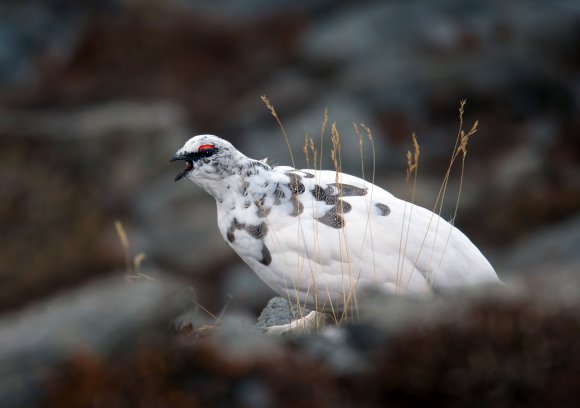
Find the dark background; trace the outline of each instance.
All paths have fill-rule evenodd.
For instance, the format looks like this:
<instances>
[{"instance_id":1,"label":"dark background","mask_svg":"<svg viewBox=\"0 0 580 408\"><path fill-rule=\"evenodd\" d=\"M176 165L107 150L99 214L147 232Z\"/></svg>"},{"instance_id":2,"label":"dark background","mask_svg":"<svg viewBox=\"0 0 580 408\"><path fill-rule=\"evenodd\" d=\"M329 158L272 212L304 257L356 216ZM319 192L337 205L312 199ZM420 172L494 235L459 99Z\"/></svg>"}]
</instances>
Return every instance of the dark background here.
<instances>
[{"instance_id":1,"label":"dark background","mask_svg":"<svg viewBox=\"0 0 580 408\"><path fill-rule=\"evenodd\" d=\"M227 139L252 158L269 157L279 164L291 164L281 131L259 97L267 94L284 124L300 166L306 165L301 150L305 134L319 136L324 109L328 108L331 122L336 122L343 139L343 170L360 176L361 163L352 123L365 123L372 129L376 146L376 183L401 197L405 192L405 156L413 130L422 146L416 201L432 209L457 133L459 100L466 99L466 128L479 119L479 131L470 143L457 225L480 246L505 281L520 274L578 268L580 200L580 6L574 1L265 1L223 2L134 0L70 1L58 0L0 2L0 310L1 314L102 275L125 273L124 252L114 226L116 219L124 223L133 256L144 251L143 272L154 275L161 271L179 276L194 289L199 303L217 313L231 294L233 304L258 312L271 294L240 261L218 235L214 200L188 182L172 183L179 166L167 163L170 156L192 135L211 132ZM455 202L458 179L454 176L442 214L449 219ZM368 144L364 164L367 177L373 168ZM327 167L331 168L328 152L324 151Z\"/></svg>"}]
</instances>

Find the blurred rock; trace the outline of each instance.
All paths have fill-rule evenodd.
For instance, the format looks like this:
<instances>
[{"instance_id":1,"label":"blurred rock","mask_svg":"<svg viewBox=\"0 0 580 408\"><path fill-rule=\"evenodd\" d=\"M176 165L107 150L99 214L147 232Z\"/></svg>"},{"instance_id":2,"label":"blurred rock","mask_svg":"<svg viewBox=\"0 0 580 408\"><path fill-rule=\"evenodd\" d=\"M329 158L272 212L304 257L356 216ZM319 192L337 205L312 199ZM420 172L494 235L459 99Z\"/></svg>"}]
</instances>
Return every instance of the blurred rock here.
<instances>
[{"instance_id":1,"label":"blurred rock","mask_svg":"<svg viewBox=\"0 0 580 408\"><path fill-rule=\"evenodd\" d=\"M579 365L578 353L570 353L567 344L577 338L580 319L578 308L580 301L580 277L561 272L555 272L538 280L519 279L511 288L480 287L440 296L414 297L386 295L378 292L368 292L361 298L356 319L343 321L338 328L333 325L322 328L319 334L293 336L286 338L292 348L301 350L301 358L322 361L338 378L358 384L362 400L400 401L393 393L384 394L384 386L392 391L404 389L408 392L406 401L424 398L426 390L441 398L441 392L453 400L466 398L476 388L482 386L481 399L499 401L510 401L516 397L512 390L489 385L506 381L513 387L524 387L539 398L552 401L569 400L576 393L571 386L562 384L561 392L554 394L549 391L556 372L567 372L570 367ZM284 323L290 318L290 306L284 298L273 298L258 322L266 325ZM533 344L522 345L521 340L535 338ZM569 364L560 364L559 356L567 356ZM463 372L457 385L452 379L458 380L456 370ZM374 387L379 387L379 394L373 394ZM439 382L438 375L447 379ZM350 388L345 397L354 391ZM399 353L403 353L406 357L401 359Z\"/></svg>"},{"instance_id":2,"label":"blurred rock","mask_svg":"<svg viewBox=\"0 0 580 408\"><path fill-rule=\"evenodd\" d=\"M341 331L343 326L347 327L351 324L361 324L360 330L365 330L365 324L390 333L429 323L448 321L459 318L463 312L470 305L485 300L501 302L517 294L497 285L466 288L461 291L455 291L444 296L429 294L412 296L392 295L370 288L365 288L360 294L356 310L351 311L357 317L351 318L330 316L328 328L323 328L321 333L331 339L337 334L332 328L338 319L338 326ZM307 314L312 310L305 308L299 310L285 298L275 297L270 300L258 319L256 328L263 330L271 326L287 324L291 321Z\"/></svg>"},{"instance_id":3,"label":"blurred rock","mask_svg":"<svg viewBox=\"0 0 580 408\"><path fill-rule=\"evenodd\" d=\"M226 271L224 281L221 290L221 295L222 299L230 301L228 308L239 308L254 312L258 314L264 307L273 294L273 290L266 285L245 263L236 263Z\"/></svg>"},{"instance_id":4,"label":"blurred rock","mask_svg":"<svg viewBox=\"0 0 580 408\"><path fill-rule=\"evenodd\" d=\"M130 231L132 216L127 216L127 204L144 185L154 184L154 177L163 177L171 187L174 172L168 164L168 159L189 135L180 110L176 105L165 103L144 104L133 102L116 102L70 110L59 109L45 110L0 109L0 138L3 148L0 154L0 167L4 176L0 190L0 198L4 205L0 212L0 222L4 233L0 238L0 277L11 280L10 290L1 296L0 308L20 304L36 296L48 293L65 285L78 282L122 265L122 248L114 232L114 221L120 219ZM14 265L18 265L28 273L14 274ZM132 247L139 253L143 250L137 246ZM131 233L129 241L137 240Z\"/></svg>"},{"instance_id":5,"label":"blurred rock","mask_svg":"<svg viewBox=\"0 0 580 408\"><path fill-rule=\"evenodd\" d=\"M339 94L331 94L319 99L311 105L319 108L304 110L289 119L280 117L287 136L295 163L298 168L305 168L307 163L303 149L306 135L312 136L318 154L318 160L322 160L322 168L328 170L335 170L331 158L331 127L334 122L340 135L342 171L356 175L361 173L361 163L359 142L352 123L367 125L371 130L375 128L370 112L365 104L354 99L345 98ZM272 117L272 124L268 126L246 132L243 136L238 148L248 156L255 158L262 158L266 155L276 165L292 165L290 153L282 132ZM371 172L373 161L373 152L366 132L359 125L359 132L363 139L363 158L366 170ZM389 151L384 140L373 134L375 156L384 159L386 165L389 161ZM328 107L328 121L326 125L322 152L320 146L321 132L325 107ZM309 152L310 167L313 167L313 154ZM380 168L383 164L374 163ZM276 101L271 101L276 108Z\"/></svg>"},{"instance_id":6,"label":"blurred rock","mask_svg":"<svg viewBox=\"0 0 580 408\"><path fill-rule=\"evenodd\" d=\"M349 376L365 374L372 368L372 356L380 347L385 345L386 334L374 326L357 322L353 323L343 322L342 327L331 326L323 328L319 335L304 335L289 339L291 342L297 344L309 358L322 361L331 368L335 374Z\"/></svg>"},{"instance_id":7,"label":"blurred rock","mask_svg":"<svg viewBox=\"0 0 580 408\"><path fill-rule=\"evenodd\" d=\"M253 20L269 16L295 12L310 12L321 9L333 3L328 0L305 0L293 1L289 0L273 2L266 0L251 0L243 3L233 0L222 1L218 4L211 1L190 1L185 3L196 11L210 18L218 19L231 18L237 20Z\"/></svg>"},{"instance_id":8,"label":"blurred rock","mask_svg":"<svg viewBox=\"0 0 580 408\"><path fill-rule=\"evenodd\" d=\"M179 342L168 341L159 328L146 341L133 342L141 338L124 330L111 332L108 328L115 313L126 319L130 330L139 333L146 327L157 327L173 292L139 292L133 309L133 294L124 289L103 307L103 293L98 290L81 298L90 298L99 312L85 322L91 327L83 331L82 341L105 350L98 355L83 349L65 358L47 384L49 406L74 407L105 400L121 406L134 403L186 406L206 405L301 406L313 403L320 407L398 404L424 405L436 401L467 403L476 395L479 401L495 405L532 404L535 400L550 405L567 405L577 400L578 389L574 380L580 366L580 353L574 352L580 331L580 284L575 286L576 296L564 298L552 287L538 285L530 292L530 281L521 281L522 285L506 290L479 288L443 296L418 297L386 296L371 292L361 297L360 318L324 328L318 334L280 337L264 336L252 329L250 316L237 313L225 315L221 321L205 330L206 335L181 338ZM262 324L276 323L291 316L289 302L275 297L260 319ZM50 329L46 334L48 344L53 344L62 327L69 327L58 320L57 333ZM15 331L11 339L26 333L13 324L6 327ZM84 315L81 306L67 312L67 316ZM101 343L92 338L101 332L108 335ZM140 314L137 322L122 311ZM162 302L164 306L156 309L153 302ZM36 401L34 393L25 402ZM151 341L161 335L162 342ZM37 384L38 396L43 389Z\"/></svg>"},{"instance_id":9,"label":"blurred rock","mask_svg":"<svg viewBox=\"0 0 580 408\"><path fill-rule=\"evenodd\" d=\"M151 182L131 203L139 228L136 232L136 245L149 255L163 263L182 270L187 270L192 274L202 274L225 263L235 255L223 239L218 231L215 200L195 186L188 180L184 180L177 184L173 182L173 177L169 176ZM180 171L181 167L172 166L175 174Z\"/></svg>"},{"instance_id":10,"label":"blurred rock","mask_svg":"<svg viewBox=\"0 0 580 408\"><path fill-rule=\"evenodd\" d=\"M114 9L115 0L70 2L33 0L24 3L20 2L1 2L0 7L0 61L0 88L9 88L17 84L21 84L37 75L38 54L48 54L52 58L65 58L69 56L78 40L87 16L95 12Z\"/></svg>"},{"instance_id":11,"label":"blurred rock","mask_svg":"<svg viewBox=\"0 0 580 408\"><path fill-rule=\"evenodd\" d=\"M368 95L390 94L404 101L405 97L401 85L414 83L437 82L459 87L468 82L488 87L503 84L511 77L511 70L531 70L524 54L530 55L536 51L533 41L542 38L550 38L574 31L574 8L566 1L548 4L536 0L533 7L526 7L524 12L517 7L507 8L499 1L488 2L485 7L476 7L468 9L453 1L436 2L423 1L419 4L402 2L390 3L370 2L362 6L358 4L343 8L312 27L305 35L302 40L305 57L321 63L328 62L342 66L341 73L333 77L333 82L340 85L344 93L346 85L349 92L364 92ZM518 56L508 63L499 68L496 63L509 55ZM507 26L512 34L499 35L498 27ZM545 23L539 31L530 22L540 19ZM513 51L520 48L520 44L527 44L519 55ZM455 81L445 81L451 77L455 77ZM426 87L420 92L431 92ZM556 25L559 30L549 30ZM541 49L546 54L549 49ZM431 52L425 54L425 48Z\"/></svg>"},{"instance_id":12,"label":"blurred rock","mask_svg":"<svg viewBox=\"0 0 580 408\"><path fill-rule=\"evenodd\" d=\"M501 271L507 275L535 278L542 277L546 282L553 279L555 284L563 284L558 278L567 274L575 280L580 280L580 236L580 216L576 215L559 223L535 232L523 238L507 251L498 266ZM554 284L549 285L553 288Z\"/></svg>"},{"instance_id":13,"label":"blurred rock","mask_svg":"<svg viewBox=\"0 0 580 408\"><path fill-rule=\"evenodd\" d=\"M494 179L491 181L499 194L504 194L509 196L513 190L517 189L522 190L532 183L536 183L542 178L543 169L545 168L541 152L533 146L528 144L520 146L512 151L506 151L505 155L497 160L494 166L494 173L490 176Z\"/></svg>"},{"instance_id":14,"label":"blurred rock","mask_svg":"<svg viewBox=\"0 0 580 408\"><path fill-rule=\"evenodd\" d=\"M188 305L189 301L180 288L180 284L165 277L156 281L140 281L130 284L120 277L98 280L76 290L60 294L11 315L5 316L0 322L0 397L5 407L27 406L34 405L42 395L42 390L52 369L75 356L85 353L106 356L129 351L140 341L154 342L167 336L170 327L167 322Z\"/></svg>"},{"instance_id":15,"label":"blurred rock","mask_svg":"<svg viewBox=\"0 0 580 408\"><path fill-rule=\"evenodd\" d=\"M154 134L161 134L165 140L170 139L174 142L183 136L184 117L183 112L176 104L162 102L154 103L143 103L132 101L116 101L107 103L74 109L36 110L0 110L0 132L15 137L44 137L61 141L106 138L112 135L123 135L128 136Z\"/></svg>"},{"instance_id":16,"label":"blurred rock","mask_svg":"<svg viewBox=\"0 0 580 408\"><path fill-rule=\"evenodd\" d=\"M499 284L466 287L439 294L428 293L421 295L410 295L412 296L386 294L373 288L365 288L357 309L357 313L361 321L374 326L386 332L391 333L430 324L445 324L463 319L465 312L476 305L488 302L499 304L509 303L513 300L518 301L524 293Z\"/></svg>"},{"instance_id":17,"label":"blurred rock","mask_svg":"<svg viewBox=\"0 0 580 408\"><path fill-rule=\"evenodd\" d=\"M256 360L276 358L282 351L279 339L275 336L265 336L253 330L254 318L245 314L233 313L229 313L224 316L213 340L221 352L233 361L249 363Z\"/></svg>"}]
</instances>

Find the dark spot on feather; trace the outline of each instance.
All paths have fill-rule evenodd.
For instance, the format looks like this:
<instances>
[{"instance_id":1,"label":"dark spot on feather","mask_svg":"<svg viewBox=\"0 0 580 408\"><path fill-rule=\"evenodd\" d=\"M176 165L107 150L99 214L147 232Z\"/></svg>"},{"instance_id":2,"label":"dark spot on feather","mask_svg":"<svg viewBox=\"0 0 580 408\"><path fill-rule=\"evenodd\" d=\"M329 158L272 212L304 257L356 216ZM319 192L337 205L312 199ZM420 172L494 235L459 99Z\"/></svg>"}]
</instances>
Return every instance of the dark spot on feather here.
<instances>
[{"instance_id":1,"label":"dark spot on feather","mask_svg":"<svg viewBox=\"0 0 580 408\"><path fill-rule=\"evenodd\" d=\"M268 266L271 262L272 261L271 254L268 248L263 243L262 250L262 259L260 262L264 265Z\"/></svg>"},{"instance_id":2,"label":"dark spot on feather","mask_svg":"<svg viewBox=\"0 0 580 408\"><path fill-rule=\"evenodd\" d=\"M305 189L304 185L300 182L297 182L291 181L288 186L290 190L292 195L298 195L304 193Z\"/></svg>"},{"instance_id":3,"label":"dark spot on feather","mask_svg":"<svg viewBox=\"0 0 580 408\"><path fill-rule=\"evenodd\" d=\"M253 225L247 226L245 228L249 235L257 239L262 239L267 235L268 229L266 223L261 223L260 225L256 226Z\"/></svg>"},{"instance_id":4,"label":"dark spot on feather","mask_svg":"<svg viewBox=\"0 0 580 408\"><path fill-rule=\"evenodd\" d=\"M280 187L280 186L277 182L275 189L273 193L274 197L274 205L280 205L281 203L281 199L285 199L286 197L285 193L284 193Z\"/></svg>"},{"instance_id":5,"label":"dark spot on feather","mask_svg":"<svg viewBox=\"0 0 580 408\"><path fill-rule=\"evenodd\" d=\"M285 173L291 180L293 179L297 181L299 181L303 178L301 176L295 173L291 172L287 172Z\"/></svg>"},{"instance_id":6,"label":"dark spot on feather","mask_svg":"<svg viewBox=\"0 0 580 408\"><path fill-rule=\"evenodd\" d=\"M330 227L337 229L343 228L345 224L344 218L336 213L335 208L333 208L323 216L316 219L318 221Z\"/></svg>"},{"instance_id":7,"label":"dark spot on feather","mask_svg":"<svg viewBox=\"0 0 580 408\"><path fill-rule=\"evenodd\" d=\"M375 205L379 211L381 216L385 216L389 215L391 211L389 207L385 204L381 203L376 203Z\"/></svg>"},{"instance_id":8,"label":"dark spot on feather","mask_svg":"<svg viewBox=\"0 0 580 408\"><path fill-rule=\"evenodd\" d=\"M304 172L302 172L305 178L313 178L316 177L312 174L308 172L302 171Z\"/></svg>"},{"instance_id":9,"label":"dark spot on feather","mask_svg":"<svg viewBox=\"0 0 580 408\"><path fill-rule=\"evenodd\" d=\"M330 185L325 189L321 189L323 188L316 184L314 188L310 191L317 201L324 201L328 205L333 205L334 207L330 209L327 214L332 213L338 213L343 214L351 211L352 207L349 203L339 199L340 196L338 195L339 191L335 193L335 189Z\"/></svg>"},{"instance_id":10,"label":"dark spot on feather","mask_svg":"<svg viewBox=\"0 0 580 408\"><path fill-rule=\"evenodd\" d=\"M334 205L336 204L338 200L338 196L336 195L328 195L328 190L327 188L327 193L325 201L325 204L330 205Z\"/></svg>"},{"instance_id":11,"label":"dark spot on feather","mask_svg":"<svg viewBox=\"0 0 580 408\"><path fill-rule=\"evenodd\" d=\"M325 201L326 199L326 193L324 189L318 185L315 185L314 189L311 190L311 192L314 197L317 201Z\"/></svg>"},{"instance_id":12,"label":"dark spot on feather","mask_svg":"<svg viewBox=\"0 0 580 408\"><path fill-rule=\"evenodd\" d=\"M339 191L338 195L342 197L343 196L363 196L367 194L367 189L365 188L361 188L353 186L348 184L336 183L332 183L328 185L330 185L336 187Z\"/></svg>"},{"instance_id":13,"label":"dark spot on feather","mask_svg":"<svg viewBox=\"0 0 580 408\"><path fill-rule=\"evenodd\" d=\"M271 208L268 208L264 207L264 199L262 199L255 202L257 209L257 216L260 218L264 218L268 216L271 210Z\"/></svg>"},{"instance_id":14,"label":"dark spot on feather","mask_svg":"<svg viewBox=\"0 0 580 408\"><path fill-rule=\"evenodd\" d=\"M248 189L249 183L247 182L243 182L241 186L242 188L242 194L244 197L248 195Z\"/></svg>"},{"instance_id":15,"label":"dark spot on feather","mask_svg":"<svg viewBox=\"0 0 580 408\"><path fill-rule=\"evenodd\" d=\"M350 210L351 212L352 207L350 204L342 200L338 200L338 201L335 208L338 210L338 213L343 213L341 214L348 213Z\"/></svg>"},{"instance_id":16,"label":"dark spot on feather","mask_svg":"<svg viewBox=\"0 0 580 408\"><path fill-rule=\"evenodd\" d=\"M305 189L304 185L301 182L302 177L296 174L292 173L286 173L286 175L290 178L289 187L291 191L292 194L295 195L304 193Z\"/></svg>"},{"instance_id":17,"label":"dark spot on feather","mask_svg":"<svg viewBox=\"0 0 580 408\"><path fill-rule=\"evenodd\" d=\"M292 198L293 208L292 213L291 211L290 216L294 216L295 217L303 213L304 207L302 203L301 203L297 196L296 196Z\"/></svg>"},{"instance_id":18,"label":"dark spot on feather","mask_svg":"<svg viewBox=\"0 0 580 408\"><path fill-rule=\"evenodd\" d=\"M268 230L266 222L259 225L251 225L241 224L236 221L235 217L228 229L226 235L227 239L230 243L234 241L235 237L234 232L237 230L245 230L248 234L254 238L262 240L267 234Z\"/></svg>"},{"instance_id":19,"label":"dark spot on feather","mask_svg":"<svg viewBox=\"0 0 580 408\"><path fill-rule=\"evenodd\" d=\"M295 187L295 189L293 185L292 193L295 194L302 194L305 192L305 188L304 184L303 184L299 182Z\"/></svg>"},{"instance_id":20,"label":"dark spot on feather","mask_svg":"<svg viewBox=\"0 0 580 408\"><path fill-rule=\"evenodd\" d=\"M229 242L233 242L235 240L234 231L243 229L245 226L244 224L240 224L238 223L236 218L235 217L227 231L226 235Z\"/></svg>"},{"instance_id":21,"label":"dark spot on feather","mask_svg":"<svg viewBox=\"0 0 580 408\"><path fill-rule=\"evenodd\" d=\"M252 167L259 167L263 169L268 169L268 165L264 163L261 161L253 161L252 163Z\"/></svg>"}]
</instances>

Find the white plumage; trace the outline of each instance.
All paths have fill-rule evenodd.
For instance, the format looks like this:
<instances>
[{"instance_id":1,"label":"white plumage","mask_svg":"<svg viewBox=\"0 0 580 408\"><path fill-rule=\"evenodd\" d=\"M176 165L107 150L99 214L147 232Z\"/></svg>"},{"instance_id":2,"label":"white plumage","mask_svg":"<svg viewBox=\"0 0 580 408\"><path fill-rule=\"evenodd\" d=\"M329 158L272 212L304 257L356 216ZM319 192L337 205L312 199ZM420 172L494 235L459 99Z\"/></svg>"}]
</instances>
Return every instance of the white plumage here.
<instances>
[{"instance_id":1,"label":"white plumage","mask_svg":"<svg viewBox=\"0 0 580 408\"><path fill-rule=\"evenodd\" d=\"M226 241L263 281L279 294L296 303L320 310L342 310L355 299L357 290L370 285L392 292L415 293L438 291L476 284L499 282L494 269L478 249L463 233L443 219L430 211L397 198L383 189L357 177L333 171L297 170L286 166L272 167L264 162L247 158L228 142L211 134L192 137L171 159L186 161L186 168L175 180L186 177L216 198L219 230Z\"/></svg>"}]
</instances>

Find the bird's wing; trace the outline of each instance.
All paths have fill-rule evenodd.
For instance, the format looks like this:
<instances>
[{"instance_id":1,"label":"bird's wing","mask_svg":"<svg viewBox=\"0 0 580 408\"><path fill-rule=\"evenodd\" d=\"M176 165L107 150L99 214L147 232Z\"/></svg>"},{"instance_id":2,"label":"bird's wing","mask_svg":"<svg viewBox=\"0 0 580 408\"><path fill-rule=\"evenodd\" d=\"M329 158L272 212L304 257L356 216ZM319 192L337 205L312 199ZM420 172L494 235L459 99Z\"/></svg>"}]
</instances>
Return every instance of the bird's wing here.
<instances>
[{"instance_id":1,"label":"bird's wing","mask_svg":"<svg viewBox=\"0 0 580 408\"><path fill-rule=\"evenodd\" d=\"M275 170L285 174L292 173L298 176L294 181L301 184L296 190L296 194L285 204L274 208L268 219L271 236L270 249L273 259L278 259L280 269L289 270L295 269L300 281L314 274L327 281L344 282L345 274L358 281L379 282L414 291L421 291L433 287L445 287L497 280L492 267L465 235L441 218L430 211L397 198L383 189L355 176L329 171L302 170L296 171L288 167L280 167ZM296 215L288 218L287 213Z\"/></svg>"}]
</instances>

